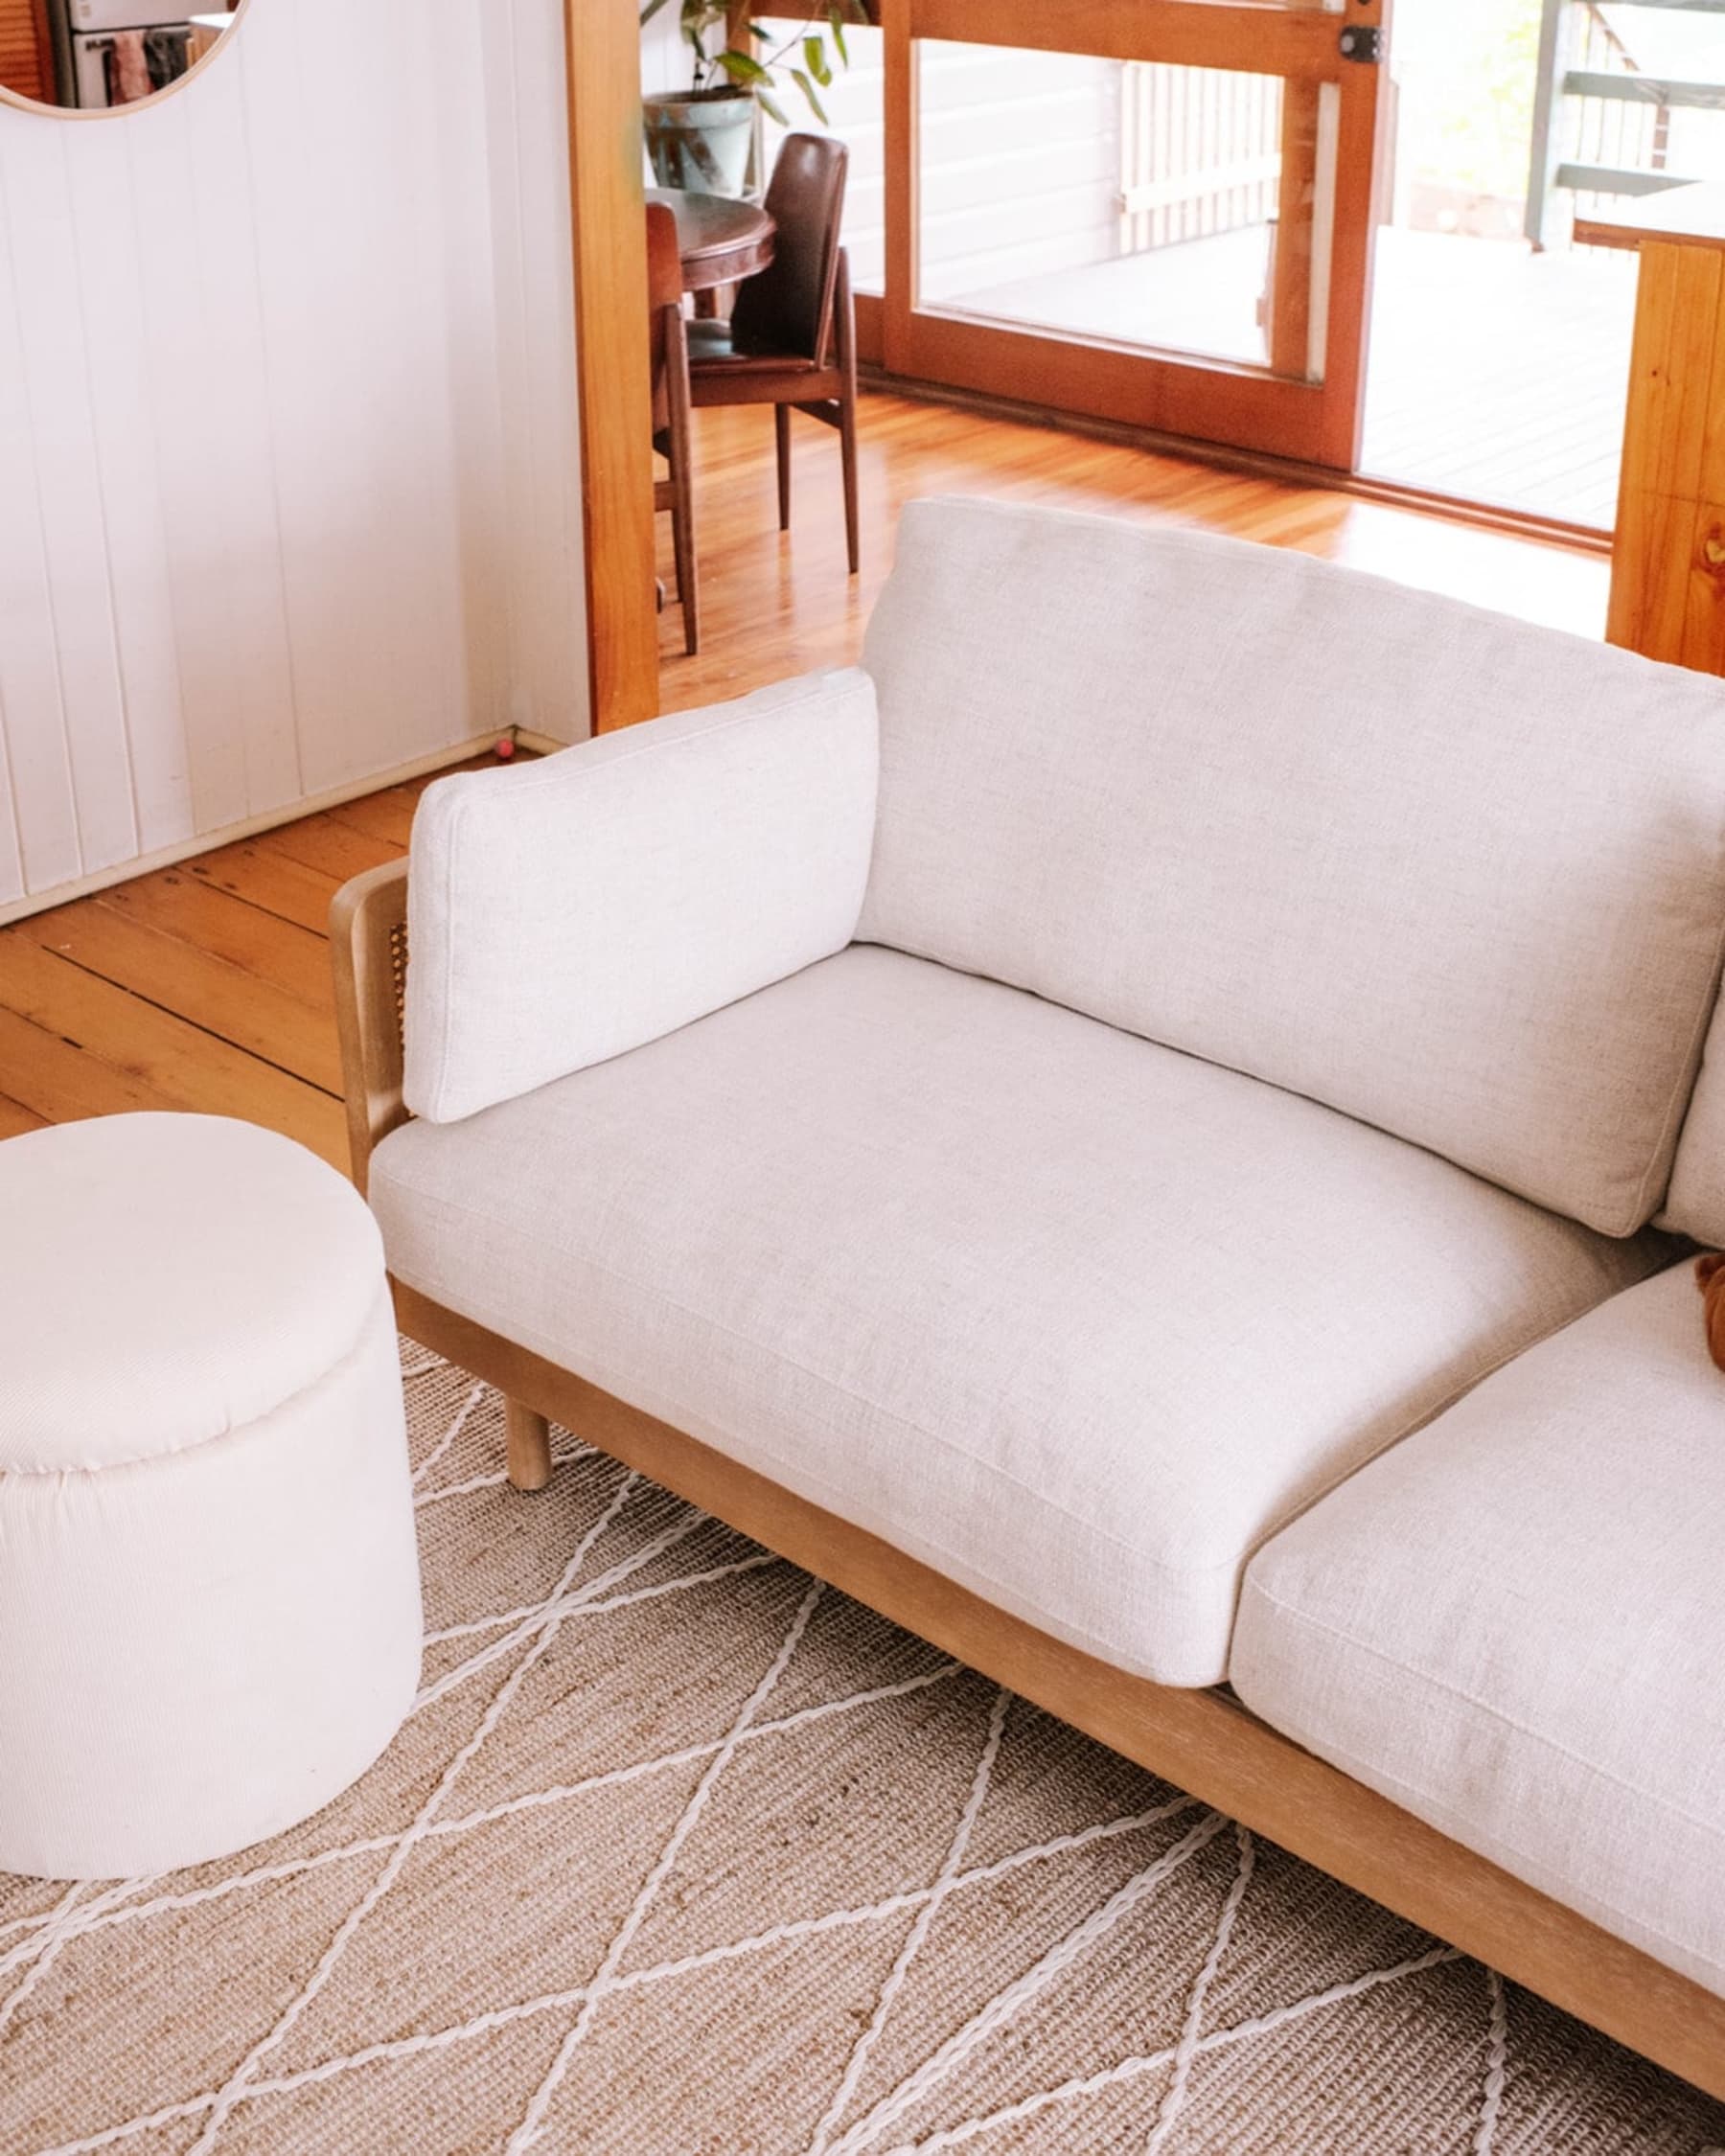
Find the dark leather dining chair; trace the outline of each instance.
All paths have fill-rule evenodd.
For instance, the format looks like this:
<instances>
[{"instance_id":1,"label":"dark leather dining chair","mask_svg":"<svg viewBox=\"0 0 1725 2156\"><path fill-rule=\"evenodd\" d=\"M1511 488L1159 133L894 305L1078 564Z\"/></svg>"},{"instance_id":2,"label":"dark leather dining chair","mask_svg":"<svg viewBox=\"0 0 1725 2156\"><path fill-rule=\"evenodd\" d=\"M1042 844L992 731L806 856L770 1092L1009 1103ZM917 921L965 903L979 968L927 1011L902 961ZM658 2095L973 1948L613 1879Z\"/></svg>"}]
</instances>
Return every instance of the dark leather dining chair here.
<instances>
[{"instance_id":1,"label":"dark leather dining chair","mask_svg":"<svg viewBox=\"0 0 1725 2156\"><path fill-rule=\"evenodd\" d=\"M837 428L840 437L848 561L852 575L859 567L859 523L856 446L857 381L854 315L846 253L840 241L848 157L846 146L831 137L795 133L785 138L765 199L776 227L772 264L739 286L730 322L698 321L689 325L691 393L696 407L771 402L775 415L780 530L789 527L791 465L790 416L794 408Z\"/></svg>"},{"instance_id":2,"label":"dark leather dining chair","mask_svg":"<svg viewBox=\"0 0 1725 2156\"><path fill-rule=\"evenodd\" d=\"M654 447L667 461L668 477L655 481L654 509L671 513L678 595L683 617L685 653L693 654L699 651L699 599L694 520L690 413L691 401L687 328L682 311L683 281L674 212L662 204L647 205L650 347L652 367Z\"/></svg>"}]
</instances>

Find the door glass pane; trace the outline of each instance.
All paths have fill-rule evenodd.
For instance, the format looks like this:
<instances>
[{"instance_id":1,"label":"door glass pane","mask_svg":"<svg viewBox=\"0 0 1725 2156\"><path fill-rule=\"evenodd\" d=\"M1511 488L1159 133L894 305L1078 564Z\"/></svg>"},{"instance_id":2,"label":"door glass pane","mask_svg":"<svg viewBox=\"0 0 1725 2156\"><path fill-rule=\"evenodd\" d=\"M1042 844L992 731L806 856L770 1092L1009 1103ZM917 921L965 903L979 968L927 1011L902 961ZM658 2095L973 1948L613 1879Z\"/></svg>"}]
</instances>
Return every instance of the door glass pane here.
<instances>
[{"instance_id":1,"label":"door glass pane","mask_svg":"<svg viewBox=\"0 0 1725 2156\"><path fill-rule=\"evenodd\" d=\"M1333 164L1333 89L1237 70L1123 62L1079 56L922 39L915 48L919 72L918 307L1094 342L1185 355L1320 380Z\"/></svg>"}]
</instances>

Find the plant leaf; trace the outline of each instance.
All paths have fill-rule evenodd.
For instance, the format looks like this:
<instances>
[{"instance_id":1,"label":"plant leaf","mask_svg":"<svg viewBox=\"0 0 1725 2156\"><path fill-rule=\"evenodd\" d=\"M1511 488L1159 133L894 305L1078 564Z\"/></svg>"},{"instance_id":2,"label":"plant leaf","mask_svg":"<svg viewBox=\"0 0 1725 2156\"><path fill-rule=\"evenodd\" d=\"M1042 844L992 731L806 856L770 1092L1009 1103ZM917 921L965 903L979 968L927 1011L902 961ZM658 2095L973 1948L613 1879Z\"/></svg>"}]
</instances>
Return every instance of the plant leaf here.
<instances>
[{"instance_id":1,"label":"plant leaf","mask_svg":"<svg viewBox=\"0 0 1725 2156\"><path fill-rule=\"evenodd\" d=\"M823 39L818 34L804 37L803 50L808 71L823 88L831 85L832 80L831 68L827 60Z\"/></svg>"},{"instance_id":2,"label":"plant leaf","mask_svg":"<svg viewBox=\"0 0 1725 2156\"><path fill-rule=\"evenodd\" d=\"M646 0L646 4L642 6L639 18L640 23L643 28L657 15L668 3L668 0Z\"/></svg>"},{"instance_id":3,"label":"plant leaf","mask_svg":"<svg viewBox=\"0 0 1725 2156\"><path fill-rule=\"evenodd\" d=\"M840 63L848 68L849 57L843 33L843 11L839 0L835 0L829 11L828 20ZM656 4L662 5L664 0L656 0Z\"/></svg>"},{"instance_id":4,"label":"plant leaf","mask_svg":"<svg viewBox=\"0 0 1725 2156\"><path fill-rule=\"evenodd\" d=\"M705 41L708 32L717 29L724 34L729 17L725 0L681 0L679 14L681 34L693 49L700 66L705 72L697 78L697 87L710 83L717 61L707 53Z\"/></svg>"},{"instance_id":5,"label":"plant leaf","mask_svg":"<svg viewBox=\"0 0 1725 2156\"><path fill-rule=\"evenodd\" d=\"M791 125L787 115L777 102L764 88L757 86L756 97L759 103L775 124L788 129Z\"/></svg>"},{"instance_id":6,"label":"plant leaf","mask_svg":"<svg viewBox=\"0 0 1725 2156\"><path fill-rule=\"evenodd\" d=\"M768 71L753 57L734 48L728 48L718 56L717 63L732 80L742 83L755 84L771 80Z\"/></svg>"},{"instance_id":7,"label":"plant leaf","mask_svg":"<svg viewBox=\"0 0 1725 2156\"><path fill-rule=\"evenodd\" d=\"M803 69L793 67L790 71L815 116L823 126L828 125L827 117L812 81Z\"/></svg>"}]
</instances>

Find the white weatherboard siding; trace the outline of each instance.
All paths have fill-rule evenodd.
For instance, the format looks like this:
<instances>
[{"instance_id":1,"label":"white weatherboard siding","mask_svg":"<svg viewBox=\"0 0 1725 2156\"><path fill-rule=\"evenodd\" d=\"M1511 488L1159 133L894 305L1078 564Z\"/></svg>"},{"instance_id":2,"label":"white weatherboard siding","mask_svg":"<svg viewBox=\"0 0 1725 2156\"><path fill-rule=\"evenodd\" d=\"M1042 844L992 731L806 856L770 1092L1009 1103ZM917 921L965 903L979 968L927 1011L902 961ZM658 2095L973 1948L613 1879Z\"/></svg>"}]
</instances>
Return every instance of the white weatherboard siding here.
<instances>
[{"instance_id":1,"label":"white weatherboard siding","mask_svg":"<svg viewBox=\"0 0 1725 2156\"><path fill-rule=\"evenodd\" d=\"M642 84L644 93L649 94L684 88L690 80L691 59L679 36L676 0L666 0L659 12L642 31Z\"/></svg>"},{"instance_id":2,"label":"white weatherboard siding","mask_svg":"<svg viewBox=\"0 0 1725 2156\"><path fill-rule=\"evenodd\" d=\"M1093 57L925 40L918 43L921 128L919 149L921 300L936 306L1008 281L1114 260L1120 247L1120 65ZM885 278L884 51L881 31L853 25L845 32L851 63L821 95L832 127L851 148L844 226L856 288L879 293ZM687 77L667 9L644 34L643 80L648 89L680 86ZM794 127L817 126L788 80L779 99ZM801 27L795 18L760 16L775 44ZM783 131L768 124L768 156L774 156Z\"/></svg>"},{"instance_id":3,"label":"white weatherboard siding","mask_svg":"<svg viewBox=\"0 0 1725 2156\"><path fill-rule=\"evenodd\" d=\"M559 0L253 1L209 69L163 102L103 120L69 121L0 106L0 914L428 761L511 722L568 740L587 731Z\"/></svg>"},{"instance_id":4,"label":"white weatherboard siding","mask_svg":"<svg viewBox=\"0 0 1725 2156\"><path fill-rule=\"evenodd\" d=\"M1082 55L1056 55L932 42L923 47L921 74L921 299L927 304L957 303L978 288L1113 259L1119 253L1119 144L1121 66Z\"/></svg>"}]
</instances>

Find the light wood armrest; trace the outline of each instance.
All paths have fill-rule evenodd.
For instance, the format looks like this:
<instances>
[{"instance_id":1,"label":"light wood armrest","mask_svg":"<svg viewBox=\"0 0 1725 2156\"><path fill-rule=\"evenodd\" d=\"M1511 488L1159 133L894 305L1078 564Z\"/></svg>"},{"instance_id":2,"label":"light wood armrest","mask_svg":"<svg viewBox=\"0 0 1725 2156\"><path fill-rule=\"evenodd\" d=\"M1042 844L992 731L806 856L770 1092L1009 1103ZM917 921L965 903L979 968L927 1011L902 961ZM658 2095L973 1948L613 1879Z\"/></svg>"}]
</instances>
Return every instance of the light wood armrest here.
<instances>
[{"instance_id":1,"label":"light wood armrest","mask_svg":"<svg viewBox=\"0 0 1725 2156\"><path fill-rule=\"evenodd\" d=\"M406 923L408 862L403 859L362 873L343 885L332 901L330 926L337 1024L354 1181L364 1195L372 1151L384 1135L411 1118L402 1099L404 994L408 954Z\"/></svg>"}]
</instances>

